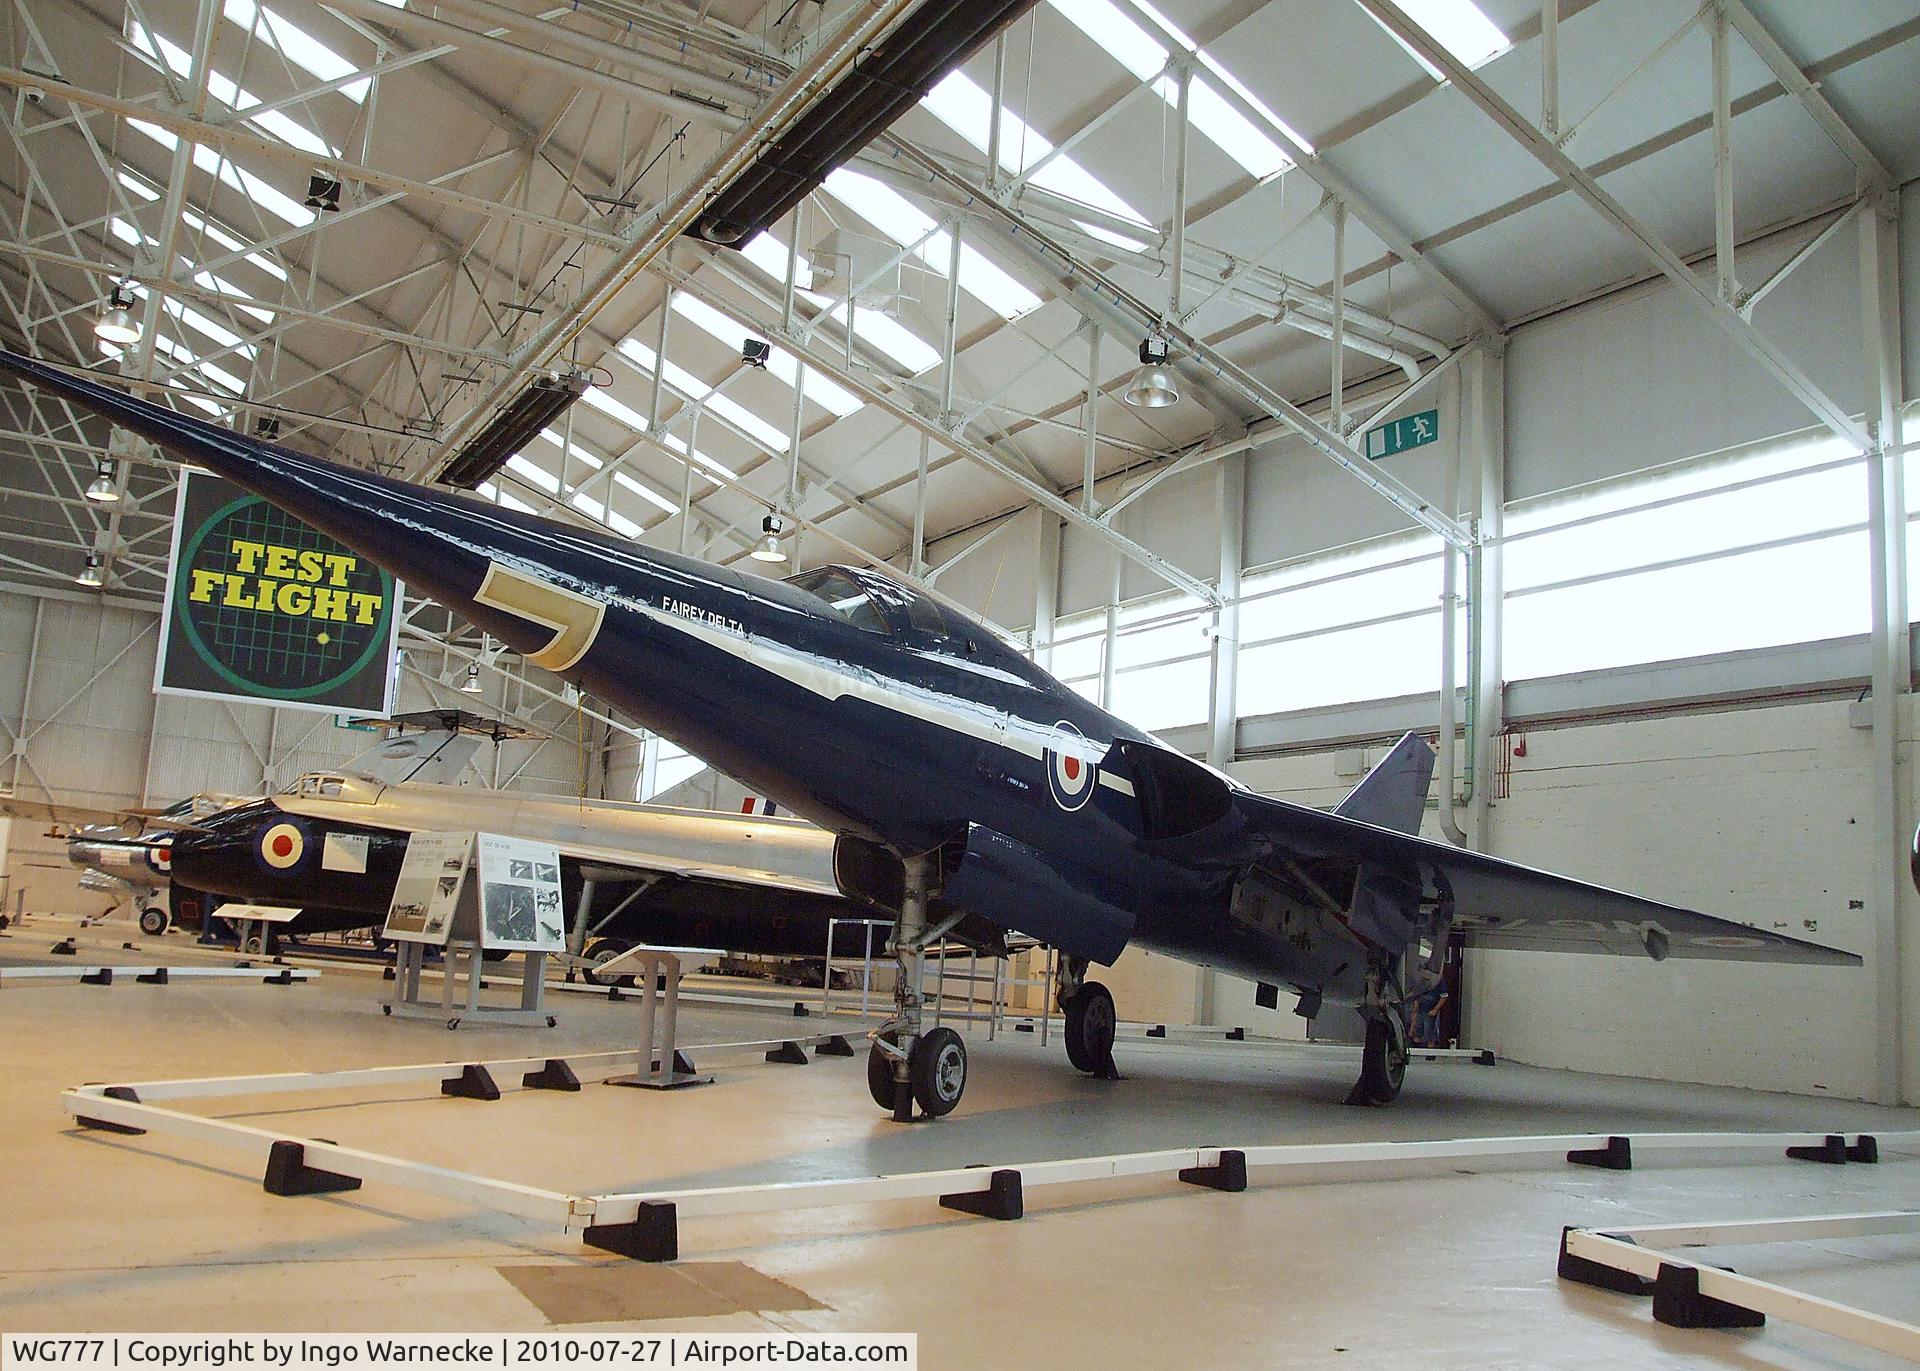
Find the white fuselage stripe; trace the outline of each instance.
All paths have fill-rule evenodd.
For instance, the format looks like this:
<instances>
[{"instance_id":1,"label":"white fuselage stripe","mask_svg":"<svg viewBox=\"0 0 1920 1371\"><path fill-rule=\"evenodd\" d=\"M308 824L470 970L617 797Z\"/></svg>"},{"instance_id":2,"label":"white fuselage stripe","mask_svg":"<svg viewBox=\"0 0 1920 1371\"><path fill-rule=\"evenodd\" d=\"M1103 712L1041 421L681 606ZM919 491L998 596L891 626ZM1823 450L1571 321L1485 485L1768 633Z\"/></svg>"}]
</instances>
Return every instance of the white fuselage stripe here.
<instances>
[{"instance_id":1,"label":"white fuselage stripe","mask_svg":"<svg viewBox=\"0 0 1920 1371\"><path fill-rule=\"evenodd\" d=\"M631 598L622 603L647 617L828 700L850 697L999 746L1044 764L1047 751L1076 756L1095 767L1100 783L1122 794L1133 795L1133 786L1125 778L1113 776L1103 764L1106 749L1083 738L983 706L971 711L956 707L951 698L897 681L883 682L869 673L857 672L824 657L675 615Z\"/></svg>"}]
</instances>

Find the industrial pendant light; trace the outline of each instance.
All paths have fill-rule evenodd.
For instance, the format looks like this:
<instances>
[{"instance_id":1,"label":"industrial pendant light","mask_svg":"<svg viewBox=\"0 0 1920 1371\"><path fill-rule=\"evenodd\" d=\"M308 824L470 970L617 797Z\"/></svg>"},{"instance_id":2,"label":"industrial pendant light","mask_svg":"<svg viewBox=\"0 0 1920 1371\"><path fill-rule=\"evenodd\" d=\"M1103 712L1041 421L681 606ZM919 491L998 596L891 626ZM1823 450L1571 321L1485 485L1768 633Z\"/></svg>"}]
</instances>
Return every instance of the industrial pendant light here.
<instances>
[{"instance_id":1,"label":"industrial pendant light","mask_svg":"<svg viewBox=\"0 0 1920 1371\"><path fill-rule=\"evenodd\" d=\"M1147 336L1141 343L1138 354L1142 365L1121 396L1128 405L1139 408L1155 409L1173 405L1179 398L1178 386L1167 364L1169 353L1165 340Z\"/></svg>"},{"instance_id":2,"label":"industrial pendant light","mask_svg":"<svg viewBox=\"0 0 1920 1371\"><path fill-rule=\"evenodd\" d=\"M98 337L113 344L124 346L138 342L141 336L141 327L133 318L131 311L137 299L130 285L124 281L114 283L107 299L107 306L96 322L94 330Z\"/></svg>"},{"instance_id":3,"label":"industrial pendant light","mask_svg":"<svg viewBox=\"0 0 1920 1371\"><path fill-rule=\"evenodd\" d=\"M104 459L98 464L96 476L84 492L85 498L96 503L107 504L117 503L121 498L117 478L118 474L116 464L110 460Z\"/></svg>"},{"instance_id":4,"label":"industrial pendant light","mask_svg":"<svg viewBox=\"0 0 1920 1371\"><path fill-rule=\"evenodd\" d=\"M763 520L763 533L749 554L752 558L768 563L784 563L789 559L780 541L783 526L776 516L769 514Z\"/></svg>"},{"instance_id":5,"label":"industrial pendant light","mask_svg":"<svg viewBox=\"0 0 1920 1371\"><path fill-rule=\"evenodd\" d=\"M477 696L483 694L483 689L480 678L480 666L476 663L469 665L465 680L459 688L462 693Z\"/></svg>"},{"instance_id":6,"label":"industrial pendant light","mask_svg":"<svg viewBox=\"0 0 1920 1371\"><path fill-rule=\"evenodd\" d=\"M98 589L104 586L103 558L97 553L89 553L86 558L84 567L75 577L75 582L82 587L90 589Z\"/></svg>"}]
</instances>

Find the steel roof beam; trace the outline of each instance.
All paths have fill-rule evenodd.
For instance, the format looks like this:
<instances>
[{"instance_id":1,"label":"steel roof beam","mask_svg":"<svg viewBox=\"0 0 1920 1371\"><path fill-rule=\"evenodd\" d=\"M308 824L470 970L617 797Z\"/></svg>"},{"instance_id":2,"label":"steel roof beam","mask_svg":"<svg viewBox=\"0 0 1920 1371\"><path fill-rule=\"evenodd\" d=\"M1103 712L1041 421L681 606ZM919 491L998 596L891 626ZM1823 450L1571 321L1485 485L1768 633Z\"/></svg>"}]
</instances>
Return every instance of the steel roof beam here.
<instances>
[{"instance_id":1,"label":"steel roof beam","mask_svg":"<svg viewBox=\"0 0 1920 1371\"><path fill-rule=\"evenodd\" d=\"M1503 131L1605 219L1640 246L1657 268L1680 287L1683 295L1699 307L1833 431L1860 450L1868 440L1861 426L1728 302L1698 278L1682 259L1546 136L1448 50L1388 0L1355 0L1363 9L1422 56Z\"/></svg>"},{"instance_id":2,"label":"steel roof beam","mask_svg":"<svg viewBox=\"0 0 1920 1371\"><path fill-rule=\"evenodd\" d=\"M1727 20L1749 44L1782 85L1794 97L1874 189L1884 191L1891 187L1894 180L1885 166L1833 106L1819 86L1807 78L1798 65L1743 0L1717 0Z\"/></svg>"},{"instance_id":3,"label":"steel roof beam","mask_svg":"<svg viewBox=\"0 0 1920 1371\"><path fill-rule=\"evenodd\" d=\"M716 295L691 277L676 280L675 286L717 308L726 308L764 337L782 344L802 363L868 399L873 406L943 446L949 448L1022 490L1032 501L1068 521L1093 532L1123 555L1206 604L1218 603L1215 588L1167 561L1015 468L1007 459L959 432L947 429L936 416L925 413L917 405L918 395L902 398L863 369L847 367L841 358L827 356L795 331L782 328L778 316L768 319L757 318L734 302Z\"/></svg>"}]
</instances>

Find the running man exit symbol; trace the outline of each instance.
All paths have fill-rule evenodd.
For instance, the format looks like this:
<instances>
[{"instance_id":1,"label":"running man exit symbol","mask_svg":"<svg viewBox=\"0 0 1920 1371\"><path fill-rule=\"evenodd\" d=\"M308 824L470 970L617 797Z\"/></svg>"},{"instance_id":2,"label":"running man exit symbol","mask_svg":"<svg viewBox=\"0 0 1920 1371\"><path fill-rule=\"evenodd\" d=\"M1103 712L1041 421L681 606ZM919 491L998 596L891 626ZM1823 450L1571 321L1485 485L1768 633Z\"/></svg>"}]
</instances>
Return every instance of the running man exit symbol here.
<instances>
[{"instance_id":1,"label":"running man exit symbol","mask_svg":"<svg viewBox=\"0 0 1920 1371\"><path fill-rule=\"evenodd\" d=\"M1400 418L1368 431L1365 436L1365 454L1371 460L1376 460L1434 442L1438 437L1438 409L1430 409Z\"/></svg>"}]
</instances>

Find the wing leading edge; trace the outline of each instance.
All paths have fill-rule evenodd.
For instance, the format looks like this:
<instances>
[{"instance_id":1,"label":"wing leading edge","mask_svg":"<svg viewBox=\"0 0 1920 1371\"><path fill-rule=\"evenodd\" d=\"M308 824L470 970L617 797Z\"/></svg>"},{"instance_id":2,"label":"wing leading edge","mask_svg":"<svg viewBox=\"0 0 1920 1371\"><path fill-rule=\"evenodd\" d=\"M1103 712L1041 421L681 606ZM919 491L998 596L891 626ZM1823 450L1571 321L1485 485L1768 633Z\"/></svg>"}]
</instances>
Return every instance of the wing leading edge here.
<instances>
[{"instance_id":1,"label":"wing leading edge","mask_svg":"<svg viewBox=\"0 0 1920 1371\"><path fill-rule=\"evenodd\" d=\"M1241 791L1236 797L1265 854L1256 864L1342 858L1371 862L1423 880L1427 894L1452 897L1454 928L1466 947L1617 955L1858 966L1861 957L1807 941L1332 814Z\"/></svg>"}]
</instances>

